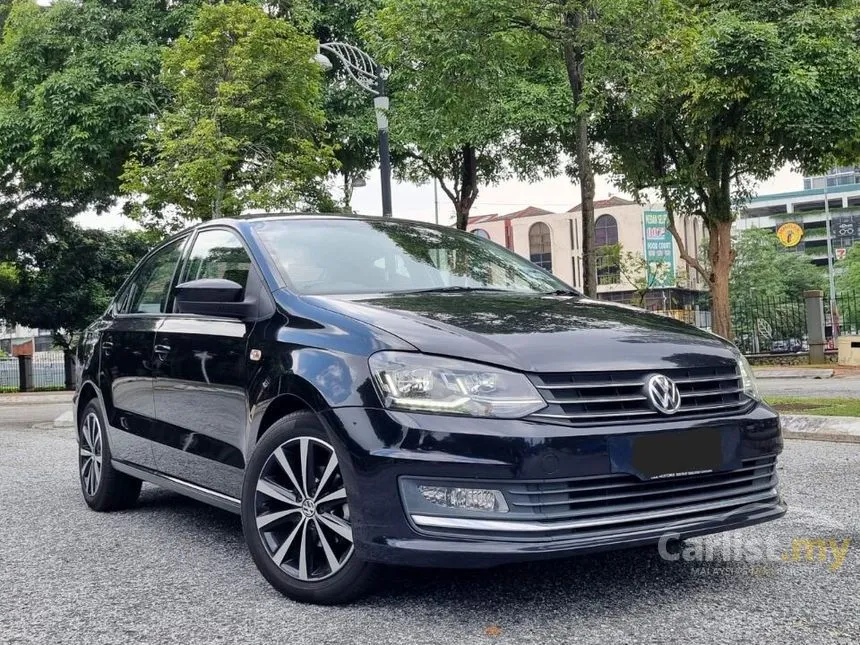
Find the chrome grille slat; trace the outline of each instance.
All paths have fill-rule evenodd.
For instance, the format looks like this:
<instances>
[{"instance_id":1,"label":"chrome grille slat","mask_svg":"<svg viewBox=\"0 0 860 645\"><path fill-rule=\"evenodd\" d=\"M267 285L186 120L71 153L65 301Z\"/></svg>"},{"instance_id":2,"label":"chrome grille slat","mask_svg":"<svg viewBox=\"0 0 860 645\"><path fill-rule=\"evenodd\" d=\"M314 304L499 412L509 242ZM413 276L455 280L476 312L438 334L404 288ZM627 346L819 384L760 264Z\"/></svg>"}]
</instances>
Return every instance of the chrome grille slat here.
<instances>
[{"instance_id":1,"label":"chrome grille slat","mask_svg":"<svg viewBox=\"0 0 860 645\"><path fill-rule=\"evenodd\" d=\"M578 383L563 384L541 385L535 385L539 389L547 389L551 390L556 389L575 389L598 388L640 387L642 387L643 383L642 381L631 381L633 382L619 383L613 383L609 382L592 384L592 383Z\"/></svg>"},{"instance_id":2,"label":"chrome grille slat","mask_svg":"<svg viewBox=\"0 0 860 645\"><path fill-rule=\"evenodd\" d=\"M698 397L706 397L727 394L735 394L743 392L743 387L736 387L736 388L721 390L706 390L686 392L681 392L681 398Z\"/></svg>"},{"instance_id":3,"label":"chrome grille slat","mask_svg":"<svg viewBox=\"0 0 860 645\"><path fill-rule=\"evenodd\" d=\"M566 419L592 419L596 417L600 419L618 417L641 416L655 416L658 414L654 411L644 411L635 411L612 413L606 413L584 414L577 415L565 414L550 414L536 413L530 416L541 418Z\"/></svg>"},{"instance_id":4,"label":"chrome grille slat","mask_svg":"<svg viewBox=\"0 0 860 645\"><path fill-rule=\"evenodd\" d=\"M592 372L533 374L530 378L535 387L544 394L548 407L532 415L533 419L582 425L630 421L643 423L687 417L701 417L725 412L732 413L750 405L751 401L743 392L743 384L738 366L732 362L719 365L658 370L629 370L614 372ZM644 390L647 379L657 373L665 375L677 385L681 398L681 407L674 415L664 415L654 409Z\"/></svg>"},{"instance_id":5,"label":"chrome grille slat","mask_svg":"<svg viewBox=\"0 0 860 645\"><path fill-rule=\"evenodd\" d=\"M545 398L547 403L564 404L571 404L575 403L579 404L598 403L608 403L632 401L647 401L646 397L643 395L638 395L636 396L600 397L589 397L569 399L555 399Z\"/></svg>"}]
</instances>

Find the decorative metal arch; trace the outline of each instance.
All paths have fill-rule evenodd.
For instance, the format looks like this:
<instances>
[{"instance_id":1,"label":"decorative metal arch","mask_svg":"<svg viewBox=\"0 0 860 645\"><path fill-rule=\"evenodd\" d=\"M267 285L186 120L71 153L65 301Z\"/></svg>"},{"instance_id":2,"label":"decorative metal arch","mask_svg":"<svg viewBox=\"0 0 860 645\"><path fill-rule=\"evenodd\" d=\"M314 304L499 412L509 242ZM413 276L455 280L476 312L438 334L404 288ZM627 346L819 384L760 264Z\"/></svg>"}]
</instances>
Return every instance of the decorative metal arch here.
<instances>
[{"instance_id":1,"label":"decorative metal arch","mask_svg":"<svg viewBox=\"0 0 860 645\"><path fill-rule=\"evenodd\" d=\"M358 84L367 91L374 94L379 94L379 83L380 79L384 80L388 76L387 71L380 67L366 52L350 44L341 42L331 42L327 43L320 43L319 49L332 54L339 60L351 78Z\"/></svg>"}]
</instances>

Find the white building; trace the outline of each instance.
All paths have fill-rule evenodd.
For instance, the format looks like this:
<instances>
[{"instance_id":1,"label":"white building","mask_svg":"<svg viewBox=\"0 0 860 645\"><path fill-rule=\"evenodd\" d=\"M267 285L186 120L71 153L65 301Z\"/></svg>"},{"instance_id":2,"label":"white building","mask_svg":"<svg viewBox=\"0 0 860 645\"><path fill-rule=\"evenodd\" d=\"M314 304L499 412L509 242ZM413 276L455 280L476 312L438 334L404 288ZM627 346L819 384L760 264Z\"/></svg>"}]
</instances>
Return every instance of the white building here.
<instances>
[{"instance_id":1,"label":"white building","mask_svg":"<svg viewBox=\"0 0 860 645\"><path fill-rule=\"evenodd\" d=\"M827 188L823 186L824 177L804 177L804 185L817 185L818 187L792 192L757 196L750 201L743 215L734 225L736 229L761 228L777 231L783 224L797 223L803 231L801 236L794 246L787 247L786 251L806 253L816 265L827 265L827 229L825 207L825 197L830 210L832 243L834 259L840 259L852 245L860 241L860 183L844 183L847 179L856 177L851 173L837 173L838 168L827 175ZM860 180L860 171L855 176Z\"/></svg>"},{"instance_id":2,"label":"white building","mask_svg":"<svg viewBox=\"0 0 860 645\"><path fill-rule=\"evenodd\" d=\"M661 263L660 278L646 300L646 308L692 310L700 292L705 290L705 284L695 271L689 271L681 259L677 245L665 226L665 212L653 210L619 197L595 201L596 246L601 247L619 244L623 252L632 252L645 258L653 265ZM507 247L538 265L550 270L562 280L581 289L583 285L581 233L581 205L564 212L556 213L533 207L504 215L487 215L470 218L467 230ZM630 303L635 292L631 283L621 274L617 265L603 263L598 269L598 293L601 298ZM690 219L679 222L682 237L689 252L698 257L705 229L699 220Z\"/></svg>"}]
</instances>

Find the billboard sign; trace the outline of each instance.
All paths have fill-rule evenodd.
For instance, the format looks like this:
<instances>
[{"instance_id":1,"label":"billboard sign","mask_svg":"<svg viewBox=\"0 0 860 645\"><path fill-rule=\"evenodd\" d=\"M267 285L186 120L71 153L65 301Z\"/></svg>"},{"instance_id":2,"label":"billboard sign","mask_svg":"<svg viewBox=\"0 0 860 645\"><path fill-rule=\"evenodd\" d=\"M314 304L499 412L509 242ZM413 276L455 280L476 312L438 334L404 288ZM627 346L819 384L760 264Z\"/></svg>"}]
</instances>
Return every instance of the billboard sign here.
<instances>
[{"instance_id":1,"label":"billboard sign","mask_svg":"<svg viewBox=\"0 0 860 645\"><path fill-rule=\"evenodd\" d=\"M658 288L675 286L674 240L667 226L667 215L665 211L649 211L645 210L643 216L644 242L644 253L649 273L649 282L654 287ZM656 276L655 280L650 276Z\"/></svg>"}]
</instances>

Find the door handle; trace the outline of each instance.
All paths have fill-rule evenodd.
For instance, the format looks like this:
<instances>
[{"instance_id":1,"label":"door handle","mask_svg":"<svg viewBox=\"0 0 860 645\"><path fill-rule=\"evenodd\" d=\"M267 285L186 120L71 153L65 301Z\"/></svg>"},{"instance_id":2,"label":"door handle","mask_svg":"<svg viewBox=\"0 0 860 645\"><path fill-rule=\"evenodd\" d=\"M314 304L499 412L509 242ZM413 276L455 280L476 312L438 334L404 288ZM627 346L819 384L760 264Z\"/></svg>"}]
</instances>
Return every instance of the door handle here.
<instances>
[{"instance_id":1,"label":"door handle","mask_svg":"<svg viewBox=\"0 0 860 645\"><path fill-rule=\"evenodd\" d=\"M154 348L154 352L160 360L165 360L167 356L171 350L170 346L166 344L156 344Z\"/></svg>"},{"instance_id":2,"label":"door handle","mask_svg":"<svg viewBox=\"0 0 860 645\"><path fill-rule=\"evenodd\" d=\"M109 340L104 340L101 344L102 351L105 355L109 355L114 346L113 342Z\"/></svg>"}]
</instances>

